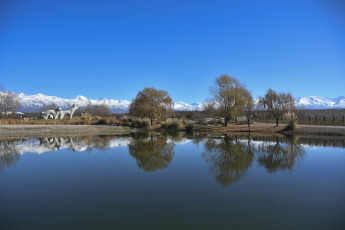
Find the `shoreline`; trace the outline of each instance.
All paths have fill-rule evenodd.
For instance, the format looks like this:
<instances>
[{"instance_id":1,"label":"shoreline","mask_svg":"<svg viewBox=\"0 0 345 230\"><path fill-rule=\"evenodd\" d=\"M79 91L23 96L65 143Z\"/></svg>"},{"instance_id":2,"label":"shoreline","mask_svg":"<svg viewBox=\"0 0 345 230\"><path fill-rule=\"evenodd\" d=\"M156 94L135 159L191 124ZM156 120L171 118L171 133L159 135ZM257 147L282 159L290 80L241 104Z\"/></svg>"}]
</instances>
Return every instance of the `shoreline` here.
<instances>
[{"instance_id":1,"label":"shoreline","mask_svg":"<svg viewBox=\"0 0 345 230\"><path fill-rule=\"evenodd\" d=\"M345 136L345 126L331 126L309 125L299 125L300 128L294 131L295 132L289 131L283 131L286 125L282 124L278 127L274 124L259 123L255 123L251 124L251 134L265 134L276 135L283 134L312 135L335 136ZM225 134L230 133L237 133L248 134L248 125L231 125L227 127L223 126L214 126L194 125L194 132L203 133L221 133Z\"/></svg>"},{"instance_id":2,"label":"shoreline","mask_svg":"<svg viewBox=\"0 0 345 230\"><path fill-rule=\"evenodd\" d=\"M101 125L0 125L0 138L40 137L55 136L77 136L100 135L125 135L131 133L131 128L123 126ZM280 135L289 134L323 136L345 136L345 126L330 126L308 125L300 125L300 128L294 132L288 131L283 131L285 125L283 124L277 127L273 124L257 123L253 123L251 126L251 135L263 134L266 135ZM204 125L194 125L193 133L216 134L239 134L244 135L248 134L248 125L231 125L227 127L222 126Z\"/></svg>"},{"instance_id":3,"label":"shoreline","mask_svg":"<svg viewBox=\"0 0 345 230\"><path fill-rule=\"evenodd\" d=\"M100 135L125 135L130 133L130 128L122 126L98 125L0 125L0 138L6 138L35 137L68 136L73 137L77 136Z\"/></svg>"}]
</instances>

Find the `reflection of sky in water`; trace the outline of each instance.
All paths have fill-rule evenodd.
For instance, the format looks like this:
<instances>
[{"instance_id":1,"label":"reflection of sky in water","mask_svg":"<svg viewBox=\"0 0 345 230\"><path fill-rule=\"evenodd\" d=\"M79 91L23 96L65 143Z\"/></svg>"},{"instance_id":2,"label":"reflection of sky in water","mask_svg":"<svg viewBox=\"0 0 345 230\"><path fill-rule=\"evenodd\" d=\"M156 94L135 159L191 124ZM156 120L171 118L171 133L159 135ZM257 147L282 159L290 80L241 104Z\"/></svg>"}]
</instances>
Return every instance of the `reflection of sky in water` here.
<instances>
[{"instance_id":1,"label":"reflection of sky in water","mask_svg":"<svg viewBox=\"0 0 345 230\"><path fill-rule=\"evenodd\" d=\"M23 154L27 152L35 153L40 154L48 152L55 151L63 149L71 149L75 151L84 151L90 148L94 147L92 142L83 141L82 139L78 138L50 138L50 143L46 137L45 140L42 144L42 141L36 138L32 138L24 141L14 141L14 146L18 153ZM130 143L132 139L131 137L120 137L111 140L108 142L106 148L127 147ZM192 142L192 139L184 138L178 141L169 139L166 141L169 143L173 143L177 145L183 145ZM257 147L262 144L269 145L275 145L277 142L269 141L259 141L251 140L252 147ZM302 147L308 149L312 149L323 148L320 146L311 145L305 144L298 144ZM215 143L220 143L223 139L215 139ZM247 140L237 140L242 143L247 142ZM200 143L204 143L206 139L199 142ZM286 145L284 142L282 145Z\"/></svg>"}]
</instances>

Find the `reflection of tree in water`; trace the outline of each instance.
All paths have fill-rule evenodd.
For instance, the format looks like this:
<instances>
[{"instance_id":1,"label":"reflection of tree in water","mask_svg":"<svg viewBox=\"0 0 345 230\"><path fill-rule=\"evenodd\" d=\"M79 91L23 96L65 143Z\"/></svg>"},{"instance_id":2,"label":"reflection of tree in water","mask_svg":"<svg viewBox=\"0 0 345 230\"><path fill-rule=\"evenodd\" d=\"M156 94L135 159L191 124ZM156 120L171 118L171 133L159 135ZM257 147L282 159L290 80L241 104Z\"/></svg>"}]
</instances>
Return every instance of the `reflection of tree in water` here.
<instances>
[{"instance_id":1,"label":"reflection of tree in water","mask_svg":"<svg viewBox=\"0 0 345 230\"><path fill-rule=\"evenodd\" d=\"M0 141L0 173L2 173L6 167L8 167L14 164L18 161L20 157L20 153L17 150L14 141Z\"/></svg>"},{"instance_id":2,"label":"reflection of tree in water","mask_svg":"<svg viewBox=\"0 0 345 230\"><path fill-rule=\"evenodd\" d=\"M290 171L297 160L303 159L305 155L305 151L301 145L296 144L297 142L296 138L292 137L288 138L286 144L280 144L278 137L276 139L276 143L274 144L270 142L265 142L258 146L257 160L260 165L265 167L269 173L277 172L275 171L280 170L284 170L289 169Z\"/></svg>"},{"instance_id":3,"label":"reflection of tree in water","mask_svg":"<svg viewBox=\"0 0 345 230\"><path fill-rule=\"evenodd\" d=\"M87 137L83 137L82 140L83 144L87 146L87 147L86 151L91 152L94 148L102 150L109 148L110 142L112 140L116 138L117 137L111 136L91 136Z\"/></svg>"},{"instance_id":4,"label":"reflection of tree in water","mask_svg":"<svg viewBox=\"0 0 345 230\"><path fill-rule=\"evenodd\" d=\"M154 171L158 169L162 169L168 167L174 156L174 150L175 144L171 142L169 143L166 138L149 136L149 138L135 137L133 139L129 145L129 151L132 156L136 159L138 167L143 169L145 171Z\"/></svg>"},{"instance_id":5,"label":"reflection of tree in water","mask_svg":"<svg viewBox=\"0 0 345 230\"><path fill-rule=\"evenodd\" d=\"M206 139L204 146L205 151L202 155L206 162L211 163L210 172L216 179L216 181L224 186L227 186L236 181L246 174L247 170L251 165L253 160L254 152L253 148L249 140L246 144L246 142L240 142L236 139L234 140L225 135L224 139L216 139L212 138Z\"/></svg>"}]
</instances>

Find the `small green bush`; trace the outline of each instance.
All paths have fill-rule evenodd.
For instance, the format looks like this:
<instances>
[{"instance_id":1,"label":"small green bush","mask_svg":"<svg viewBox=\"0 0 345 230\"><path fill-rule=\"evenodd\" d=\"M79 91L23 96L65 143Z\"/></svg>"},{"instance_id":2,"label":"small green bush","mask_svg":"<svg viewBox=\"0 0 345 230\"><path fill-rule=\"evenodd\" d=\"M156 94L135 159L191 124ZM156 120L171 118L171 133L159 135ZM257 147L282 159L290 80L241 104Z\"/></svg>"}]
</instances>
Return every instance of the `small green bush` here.
<instances>
[{"instance_id":1,"label":"small green bush","mask_svg":"<svg viewBox=\"0 0 345 230\"><path fill-rule=\"evenodd\" d=\"M180 128L180 124L176 122L169 124L168 127L169 130L178 130Z\"/></svg>"},{"instance_id":2,"label":"small green bush","mask_svg":"<svg viewBox=\"0 0 345 230\"><path fill-rule=\"evenodd\" d=\"M145 128L149 127L149 123L146 121L142 121L136 120L132 122L131 125L132 128Z\"/></svg>"},{"instance_id":3,"label":"small green bush","mask_svg":"<svg viewBox=\"0 0 345 230\"><path fill-rule=\"evenodd\" d=\"M299 129L299 127L297 123L297 121L291 121L285 126L284 131L290 131L294 132L295 130Z\"/></svg>"},{"instance_id":4,"label":"small green bush","mask_svg":"<svg viewBox=\"0 0 345 230\"><path fill-rule=\"evenodd\" d=\"M102 125L107 124L106 120L105 119L101 119L96 123Z\"/></svg>"},{"instance_id":5,"label":"small green bush","mask_svg":"<svg viewBox=\"0 0 345 230\"><path fill-rule=\"evenodd\" d=\"M193 125L192 124L188 124L187 126L186 124L186 132L188 133L192 133L193 131Z\"/></svg>"},{"instance_id":6,"label":"small green bush","mask_svg":"<svg viewBox=\"0 0 345 230\"><path fill-rule=\"evenodd\" d=\"M193 114L191 113L190 113L185 116L189 119L192 119L193 118Z\"/></svg>"},{"instance_id":7,"label":"small green bush","mask_svg":"<svg viewBox=\"0 0 345 230\"><path fill-rule=\"evenodd\" d=\"M180 127L181 126L179 122L173 122L171 123L163 123L161 126L162 129L166 131L178 131Z\"/></svg>"}]
</instances>

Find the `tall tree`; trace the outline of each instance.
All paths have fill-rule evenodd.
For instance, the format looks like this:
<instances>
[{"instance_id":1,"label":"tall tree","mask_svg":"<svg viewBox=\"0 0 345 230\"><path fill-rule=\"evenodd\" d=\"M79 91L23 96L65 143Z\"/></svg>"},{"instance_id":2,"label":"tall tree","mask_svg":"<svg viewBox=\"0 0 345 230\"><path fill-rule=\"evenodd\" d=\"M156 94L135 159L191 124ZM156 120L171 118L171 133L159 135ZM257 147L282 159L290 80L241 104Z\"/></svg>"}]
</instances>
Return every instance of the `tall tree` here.
<instances>
[{"instance_id":1,"label":"tall tree","mask_svg":"<svg viewBox=\"0 0 345 230\"><path fill-rule=\"evenodd\" d=\"M173 107L173 103L171 98L167 92L163 90L158 90L154 88L146 88L145 86L144 90L140 91L139 92L136 97L131 103L129 107L129 111L130 115L131 115L143 118L149 118L151 121L151 125L153 124L153 120L158 119L164 119L168 117L169 113L172 113Z\"/></svg>"},{"instance_id":2,"label":"tall tree","mask_svg":"<svg viewBox=\"0 0 345 230\"><path fill-rule=\"evenodd\" d=\"M276 125L279 126L279 120L283 115L288 113L290 111L294 110L295 107L294 102L293 96L289 93L285 93L279 92L278 93L271 89L269 89L264 96L259 98L259 104L265 108L266 108L269 113L270 111L276 120Z\"/></svg>"},{"instance_id":3,"label":"tall tree","mask_svg":"<svg viewBox=\"0 0 345 230\"><path fill-rule=\"evenodd\" d=\"M110 116L111 113L109 107L104 104L95 105L95 104L90 103L83 109L84 111L85 112L91 114L94 116L99 116L106 117Z\"/></svg>"},{"instance_id":4,"label":"tall tree","mask_svg":"<svg viewBox=\"0 0 345 230\"><path fill-rule=\"evenodd\" d=\"M210 118L212 115L216 110L215 106L213 101L208 101L204 103L203 106L203 111L206 113L208 118Z\"/></svg>"},{"instance_id":5,"label":"tall tree","mask_svg":"<svg viewBox=\"0 0 345 230\"><path fill-rule=\"evenodd\" d=\"M217 109L219 113L219 115L225 118L225 126L227 126L231 118L235 116L239 116L245 103L245 97L243 93L245 92L245 88L237 79L224 74L215 79L214 87L213 85L210 89L210 93L213 101L216 101L219 105Z\"/></svg>"},{"instance_id":6,"label":"tall tree","mask_svg":"<svg viewBox=\"0 0 345 230\"><path fill-rule=\"evenodd\" d=\"M243 107L243 111L246 117L247 117L247 121L249 132L249 134L251 130L250 129L251 118L254 108L254 101L251 93L248 91L244 89L244 92L243 92L245 100L245 103Z\"/></svg>"}]
</instances>

